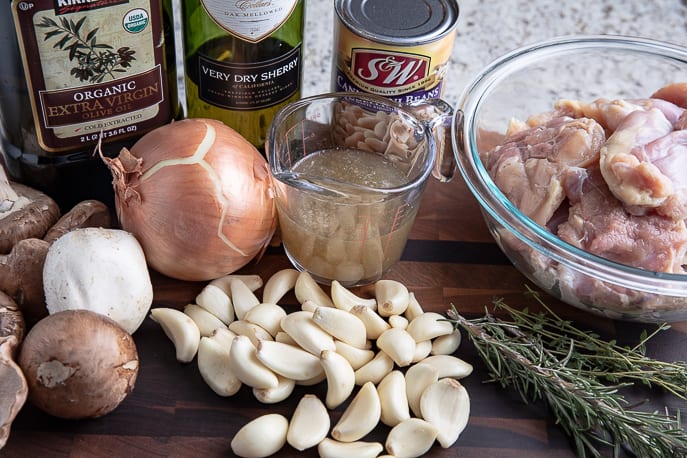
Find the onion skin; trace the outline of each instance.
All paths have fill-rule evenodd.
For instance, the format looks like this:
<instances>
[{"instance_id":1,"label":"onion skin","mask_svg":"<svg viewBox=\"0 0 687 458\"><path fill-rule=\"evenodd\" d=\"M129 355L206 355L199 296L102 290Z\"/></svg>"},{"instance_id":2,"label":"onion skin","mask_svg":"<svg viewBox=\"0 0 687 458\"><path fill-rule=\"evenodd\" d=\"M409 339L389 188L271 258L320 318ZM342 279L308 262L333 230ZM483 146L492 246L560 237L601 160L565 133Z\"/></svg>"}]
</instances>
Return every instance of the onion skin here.
<instances>
[{"instance_id":1,"label":"onion skin","mask_svg":"<svg viewBox=\"0 0 687 458\"><path fill-rule=\"evenodd\" d=\"M129 152L125 147L117 158L103 158L113 174L116 210L122 229L131 232L141 243L149 266L164 275L185 281L207 281L236 271L264 253L277 227L277 219L271 177L266 159L243 136L219 121L197 117L174 122L151 131L136 142Z\"/></svg>"}]
</instances>

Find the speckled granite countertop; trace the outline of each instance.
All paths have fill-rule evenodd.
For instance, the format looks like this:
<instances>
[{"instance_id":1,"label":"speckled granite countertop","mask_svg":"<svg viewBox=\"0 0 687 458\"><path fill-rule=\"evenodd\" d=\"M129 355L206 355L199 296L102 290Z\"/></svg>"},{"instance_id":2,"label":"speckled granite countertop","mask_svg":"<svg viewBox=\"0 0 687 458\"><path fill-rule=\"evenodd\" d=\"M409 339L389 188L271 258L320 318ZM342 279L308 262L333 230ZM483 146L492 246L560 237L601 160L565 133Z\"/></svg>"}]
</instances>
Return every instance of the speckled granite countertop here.
<instances>
[{"instance_id":1,"label":"speckled granite countertop","mask_svg":"<svg viewBox=\"0 0 687 458\"><path fill-rule=\"evenodd\" d=\"M561 35L584 34L604 34L637 36L687 45L687 0L578 0L571 2L560 0L459 0L460 13L457 28L457 35L450 63L450 71L446 81L444 99L451 103L455 103L466 85L492 60L516 48ZM303 96L329 92L332 60L334 12L333 0L306 0L306 27L305 38Z\"/></svg>"}]
</instances>

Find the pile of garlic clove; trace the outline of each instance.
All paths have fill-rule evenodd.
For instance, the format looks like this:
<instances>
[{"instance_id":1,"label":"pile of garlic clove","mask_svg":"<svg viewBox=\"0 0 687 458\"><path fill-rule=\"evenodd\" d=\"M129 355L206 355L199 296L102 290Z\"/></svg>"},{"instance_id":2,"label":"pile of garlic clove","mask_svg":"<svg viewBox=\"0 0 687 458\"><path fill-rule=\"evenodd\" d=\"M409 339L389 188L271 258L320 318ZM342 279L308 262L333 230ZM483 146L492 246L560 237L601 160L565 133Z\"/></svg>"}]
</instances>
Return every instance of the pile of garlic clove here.
<instances>
[{"instance_id":1,"label":"pile of garlic clove","mask_svg":"<svg viewBox=\"0 0 687 458\"><path fill-rule=\"evenodd\" d=\"M238 431L231 442L232 452L243 457L265 457L274 454L287 444L300 451L316 446L321 457L377 457L384 451L395 457L422 457L437 441L444 449L452 446L469 422L470 402L466 388L458 381L473 372L470 364L453 355L461 343L461 333L439 313L423 311L413 292L400 282L386 279L374 283L374 298L362 298L334 280L328 295L307 272L285 269L277 272L264 283L259 275L229 275L211 281L183 311L160 307L151 309L150 315L161 327L174 344L178 361L188 363L196 357L200 374L211 389L220 396L233 396L245 385L250 386L255 397L261 403L276 403L287 399L298 385L307 386L325 382L327 387L324 401L310 393L300 399L290 420L277 413L263 415L249 422ZM277 303L292 289L301 309L290 313ZM390 428L384 444L364 439L381 423ZM337 422L332 427L329 412L347 403ZM262 287L262 300L255 294Z\"/></svg>"}]
</instances>

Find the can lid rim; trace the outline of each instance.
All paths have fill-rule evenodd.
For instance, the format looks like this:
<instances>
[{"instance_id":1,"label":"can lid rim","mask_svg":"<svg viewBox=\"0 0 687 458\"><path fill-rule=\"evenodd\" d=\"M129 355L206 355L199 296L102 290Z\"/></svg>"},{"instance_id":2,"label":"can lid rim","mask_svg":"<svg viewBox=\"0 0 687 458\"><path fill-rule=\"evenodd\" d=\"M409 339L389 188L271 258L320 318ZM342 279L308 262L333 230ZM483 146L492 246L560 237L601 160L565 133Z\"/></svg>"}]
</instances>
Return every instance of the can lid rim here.
<instances>
[{"instance_id":1,"label":"can lid rim","mask_svg":"<svg viewBox=\"0 0 687 458\"><path fill-rule=\"evenodd\" d=\"M404 10L403 15L406 21L403 27L394 27L392 20L400 18L387 8L383 0L335 0L335 10L338 17L345 26L358 35L375 42L392 45L419 45L439 40L449 34L455 29L459 14L459 7L456 0L426 0L422 2L412 1L403 2L398 0L394 0L395 9L399 8ZM415 25L408 23L407 19L419 16L407 8L421 8L414 12L425 19ZM380 7L379 14L374 14L376 6Z\"/></svg>"}]
</instances>

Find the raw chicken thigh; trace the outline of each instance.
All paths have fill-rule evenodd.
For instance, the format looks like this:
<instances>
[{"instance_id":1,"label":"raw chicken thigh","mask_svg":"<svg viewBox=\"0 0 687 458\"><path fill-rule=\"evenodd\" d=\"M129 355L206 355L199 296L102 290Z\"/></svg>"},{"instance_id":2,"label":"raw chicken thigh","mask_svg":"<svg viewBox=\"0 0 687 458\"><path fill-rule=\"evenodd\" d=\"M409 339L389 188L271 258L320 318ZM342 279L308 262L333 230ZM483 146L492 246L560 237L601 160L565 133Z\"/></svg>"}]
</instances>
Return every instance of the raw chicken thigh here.
<instances>
[{"instance_id":1,"label":"raw chicken thigh","mask_svg":"<svg viewBox=\"0 0 687 458\"><path fill-rule=\"evenodd\" d=\"M677 220L656 214L638 216L628 213L611 192L597 166L584 169L570 169L566 175L565 190L570 204L568 221L559 225L557 233L560 238L573 245L608 259L628 265L639 266L649 270L662 272L681 273L687 250L687 230L684 220Z\"/></svg>"},{"instance_id":2,"label":"raw chicken thigh","mask_svg":"<svg viewBox=\"0 0 687 458\"><path fill-rule=\"evenodd\" d=\"M687 108L687 82L675 82L667 85L659 89L651 95L651 99L661 99L673 103L673 104L683 108Z\"/></svg>"},{"instance_id":3,"label":"raw chicken thigh","mask_svg":"<svg viewBox=\"0 0 687 458\"><path fill-rule=\"evenodd\" d=\"M687 130L673 130L673 125L657 108L646 111L636 111L629 114L620 124L601 150L600 165L604 177L614 195L634 214L643 214L654 208L658 213L678 219L687 218Z\"/></svg>"},{"instance_id":4,"label":"raw chicken thigh","mask_svg":"<svg viewBox=\"0 0 687 458\"><path fill-rule=\"evenodd\" d=\"M598 99L591 102L559 100L551 111L533 114L524 121L516 119L510 121L502 141L481 156L491 177L507 198L525 214L571 245L617 263L657 272L687 274L687 82L667 85L645 99ZM504 229L495 238L511 252L513 262L545 289L567 302L617 318L640 315L646 319L651 313L685 308L687 299L677 296L659 296L586 274L583 269L572 268L533 248Z\"/></svg>"},{"instance_id":5,"label":"raw chicken thigh","mask_svg":"<svg viewBox=\"0 0 687 458\"><path fill-rule=\"evenodd\" d=\"M491 151L484 159L489 173L503 193L526 215L541 225L545 225L565 198L561 181L563 172L570 167L584 167L598 161L600 149L604 143L605 139L603 128L593 119L574 119L567 117L556 117L541 125L515 133L506 139L505 143Z\"/></svg>"},{"instance_id":6,"label":"raw chicken thigh","mask_svg":"<svg viewBox=\"0 0 687 458\"><path fill-rule=\"evenodd\" d=\"M607 132L611 133L615 131L628 115L635 111L648 111L654 109L660 110L671 124L677 124L681 117L685 113L685 109L678 106L671 102L665 100L653 98L645 99L632 99L628 100L620 99L608 100L610 99L600 98L588 104L584 102L575 100L562 100L556 103L555 107L557 112L576 118L591 118L603 125Z\"/></svg>"},{"instance_id":7,"label":"raw chicken thigh","mask_svg":"<svg viewBox=\"0 0 687 458\"><path fill-rule=\"evenodd\" d=\"M685 273L687 245L687 129L687 110L680 105L687 104L687 83L675 83L656 91L651 98L625 100L600 98L590 103L564 99L556 103L552 111L533 115L525 122L511 121L506 139L483 156L487 170L497 186L521 211L539 224L547 227L568 243L605 258L636 267L659 272Z\"/></svg>"},{"instance_id":8,"label":"raw chicken thigh","mask_svg":"<svg viewBox=\"0 0 687 458\"><path fill-rule=\"evenodd\" d=\"M574 117L591 117L604 126L610 136L601 153L601 170L614 195L623 202L631 213L641 214L653 209L662 214L678 218L687 218L687 176L681 173L687 163L685 139L687 134L683 131L687 126L687 111L670 100L682 103L687 102L687 85L670 85L655 93L668 99L653 98L625 100L621 99L611 100L600 98L588 104L580 101L566 100L559 101L556 105L557 112L564 113Z\"/></svg>"}]
</instances>

